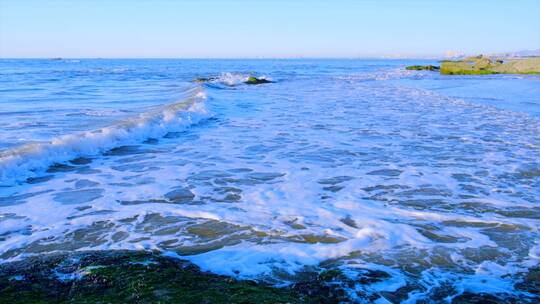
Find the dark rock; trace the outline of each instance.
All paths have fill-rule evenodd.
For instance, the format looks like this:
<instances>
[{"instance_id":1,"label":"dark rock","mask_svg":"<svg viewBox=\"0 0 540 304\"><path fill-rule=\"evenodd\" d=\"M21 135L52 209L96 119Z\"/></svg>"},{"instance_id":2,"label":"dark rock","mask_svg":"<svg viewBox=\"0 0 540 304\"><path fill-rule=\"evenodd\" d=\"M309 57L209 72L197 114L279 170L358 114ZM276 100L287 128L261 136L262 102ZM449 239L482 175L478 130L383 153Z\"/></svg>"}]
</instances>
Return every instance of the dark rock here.
<instances>
[{"instance_id":1,"label":"dark rock","mask_svg":"<svg viewBox=\"0 0 540 304\"><path fill-rule=\"evenodd\" d=\"M196 78L194 81L198 83L202 83L214 81L218 79L217 77L198 77L200 78Z\"/></svg>"},{"instance_id":2,"label":"dark rock","mask_svg":"<svg viewBox=\"0 0 540 304\"><path fill-rule=\"evenodd\" d=\"M440 67L431 65L411 65L413 66L408 66L407 65L406 70L421 70L436 71L440 69Z\"/></svg>"},{"instance_id":3,"label":"dark rock","mask_svg":"<svg viewBox=\"0 0 540 304\"><path fill-rule=\"evenodd\" d=\"M189 189L181 188L174 190L165 194L165 198L166 198L170 201L176 203L186 203L192 201L195 196Z\"/></svg>"},{"instance_id":4,"label":"dark rock","mask_svg":"<svg viewBox=\"0 0 540 304\"><path fill-rule=\"evenodd\" d=\"M259 84L272 83L272 81L263 78L259 78L251 76L244 82L245 84L254 85Z\"/></svg>"}]
</instances>

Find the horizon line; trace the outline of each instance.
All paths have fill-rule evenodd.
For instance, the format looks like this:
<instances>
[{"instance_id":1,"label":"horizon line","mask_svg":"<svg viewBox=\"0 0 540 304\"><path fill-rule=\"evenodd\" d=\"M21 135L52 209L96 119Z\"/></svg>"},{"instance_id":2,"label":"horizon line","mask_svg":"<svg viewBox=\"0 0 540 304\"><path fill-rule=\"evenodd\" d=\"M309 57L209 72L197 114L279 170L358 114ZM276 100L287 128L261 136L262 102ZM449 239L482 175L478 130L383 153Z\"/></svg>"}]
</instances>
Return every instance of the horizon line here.
<instances>
[{"instance_id":1,"label":"horizon line","mask_svg":"<svg viewBox=\"0 0 540 304\"><path fill-rule=\"evenodd\" d=\"M26 59L33 60L85 60L108 59L120 59L124 60L135 59L160 59L169 60L173 59L184 60L257 60L278 60L301 59L309 59L332 60L338 59L345 60L377 59L392 59L396 60L405 59L443 59L449 57L441 56L401 56L372 56L350 57L322 57L312 56L284 57L0 57L0 60L22 60Z\"/></svg>"}]
</instances>

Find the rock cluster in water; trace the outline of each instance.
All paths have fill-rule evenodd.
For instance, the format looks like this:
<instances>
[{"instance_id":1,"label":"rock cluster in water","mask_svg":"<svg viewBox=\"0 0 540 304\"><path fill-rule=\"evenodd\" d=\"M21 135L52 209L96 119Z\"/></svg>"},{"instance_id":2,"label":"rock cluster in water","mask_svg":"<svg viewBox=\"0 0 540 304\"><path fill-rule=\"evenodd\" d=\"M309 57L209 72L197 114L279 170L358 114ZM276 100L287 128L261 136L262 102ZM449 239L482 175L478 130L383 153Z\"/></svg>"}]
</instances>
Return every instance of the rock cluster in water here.
<instances>
[{"instance_id":1,"label":"rock cluster in water","mask_svg":"<svg viewBox=\"0 0 540 304\"><path fill-rule=\"evenodd\" d=\"M494 59L481 55L480 56L464 58L463 60L449 61L442 61L440 70L441 74L450 75L471 75L494 74L540 74L540 57L519 58L507 59Z\"/></svg>"},{"instance_id":2,"label":"rock cluster in water","mask_svg":"<svg viewBox=\"0 0 540 304\"><path fill-rule=\"evenodd\" d=\"M405 67L408 70L424 70L435 71L439 70L442 75L478 75L501 74L540 74L540 57L531 57L504 59L491 58L483 55L473 57L469 57L459 60L452 61L448 60L442 61L440 67L431 65L414 65Z\"/></svg>"},{"instance_id":3,"label":"rock cluster in water","mask_svg":"<svg viewBox=\"0 0 540 304\"><path fill-rule=\"evenodd\" d=\"M424 70L435 71L440 69L440 67L432 65L413 65L411 66L407 66L406 69L409 70Z\"/></svg>"},{"instance_id":4,"label":"rock cluster in water","mask_svg":"<svg viewBox=\"0 0 540 304\"><path fill-rule=\"evenodd\" d=\"M253 85L270 83L274 82L265 78L257 78L259 77L250 76L243 82L244 84ZM204 83L216 81L219 81L219 77L199 77L194 80L195 82L200 83Z\"/></svg>"}]
</instances>

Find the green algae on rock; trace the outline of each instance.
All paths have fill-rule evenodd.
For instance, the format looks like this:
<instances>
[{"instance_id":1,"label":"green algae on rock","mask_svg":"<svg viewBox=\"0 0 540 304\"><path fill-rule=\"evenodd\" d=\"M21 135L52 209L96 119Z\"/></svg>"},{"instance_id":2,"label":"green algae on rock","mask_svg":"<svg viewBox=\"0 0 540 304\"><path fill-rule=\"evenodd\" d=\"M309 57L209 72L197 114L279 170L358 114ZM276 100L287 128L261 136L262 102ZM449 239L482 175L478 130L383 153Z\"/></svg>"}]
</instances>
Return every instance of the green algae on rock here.
<instances>
[{"instance_id":1,"label":"green algae on rock","mask_svg":"<svg viewBox=\"0 0 540 304\"><path fill-rule=\"evenodd\" d=\"M406 70L424 70L433 71L437 71L441 68L440 67L432 65L411 65L413 66L408 66L407 65Z\"/></svg>"},{"instance_id":2,"label":"green algae on rock","mask_svg":"<svg viewBox=\"0 0 540 304\"><path fill-rule=\"evenodd\" d=\"M540 57L515 58L509 59L492 59L482 55L474 57L469 57L462 60L450 61L442 61L440 69L441 74L448 75L478 75L501 74L540 74Z\"/></svg>"},{"instance_id":3,"label":"green algae on rock","mask_svg":"<svg viewBox=\"0 0 540 304\"><path fill-rule=\"evenodd\" d=\"M239 280L202 271L190 262L149 252L120 250L118 251L90 251L66 254L43 255L0 265L0 303L178 303L336 303L344 301L343 292L332 288L326 283L329 275L306 282L283 288L278 288L252 281Z\"/></svg>"},{"instance_id":4,"label":"green algae on rock","mask_svg":"<svg viewBox=\"0 0 540 304\"><path fill-rule=\"evenodd\" d=\"M217 77L199 77L195 79L194 82L201 83L209 82L214 81L218 79Z\"/></svg>"},{"instance_id":5,"label":"green algae on rock","mask_svg":"<svg viewBox=\"0 0 540 304\"><path fill-rule=\"evenodd\" d=\"M246 84L253 85L260 84L271 83L273 82L264 78L259 78L252 76L251 76L244 82Z\"/></svg>"}]
</instances>

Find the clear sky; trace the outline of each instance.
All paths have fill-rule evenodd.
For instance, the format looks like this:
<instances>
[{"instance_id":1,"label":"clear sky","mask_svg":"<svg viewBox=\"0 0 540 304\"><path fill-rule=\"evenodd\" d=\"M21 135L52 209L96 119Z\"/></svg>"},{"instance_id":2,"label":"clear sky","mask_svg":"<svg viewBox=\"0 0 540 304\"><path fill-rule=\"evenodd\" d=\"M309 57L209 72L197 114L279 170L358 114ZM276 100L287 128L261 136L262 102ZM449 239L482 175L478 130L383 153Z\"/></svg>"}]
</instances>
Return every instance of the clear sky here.
<instances>
[{"instance_id":1,"label":"clear sky","mask_svg":"<svg viewBox=\"0 0 540 304\"><path fill-rule=\"evenodd\" d=\"M540 49L540 0L475 0L432 0L393 1L327 0L191 0L179 1L153 0L113 1L95 0L91 1L57 0L0 0L0 57L171 57L363 57L393 55L440 55L447 51L457 51L463 53L488 53L536 49Z\"/></svg>"}]
</instances>

